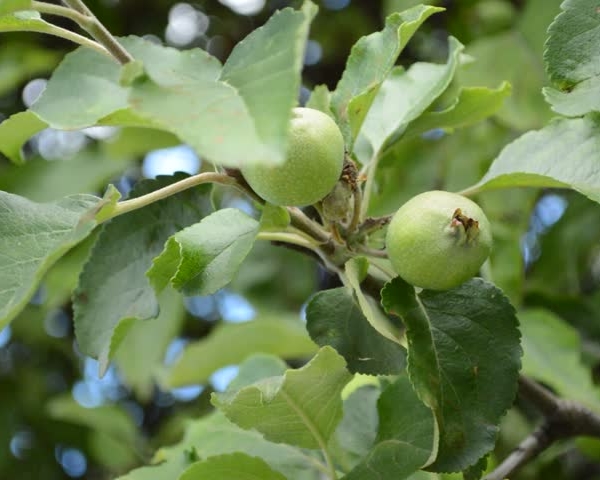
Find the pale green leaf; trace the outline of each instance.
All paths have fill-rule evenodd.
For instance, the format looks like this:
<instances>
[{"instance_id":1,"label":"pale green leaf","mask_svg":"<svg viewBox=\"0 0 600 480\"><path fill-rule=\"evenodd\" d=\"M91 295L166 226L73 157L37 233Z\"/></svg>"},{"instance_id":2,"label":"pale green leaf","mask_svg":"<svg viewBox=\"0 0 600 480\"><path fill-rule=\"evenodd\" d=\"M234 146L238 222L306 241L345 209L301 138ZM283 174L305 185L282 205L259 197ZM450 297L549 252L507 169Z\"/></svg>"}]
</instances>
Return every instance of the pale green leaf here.
<instances>
[{"instance_id":1,"label":"pale green leaf","mask_svg":"<svg viewBox=\"0 0 600 480\"><path fill-rule=\"evenodd\" d=\"M498 88L494 89L483 87L465 87L460 90L452 105L443 110L426 112L411 123L404 134L405 137L422 134L431 130L439 128L449 130L460 128L477 123L494 114L503 104L512 91L509 83L503 82Z\"/></svg>"},{"instance_id":2,"label":"pale green leaf","mask_svg":"<svg viewBox=\"0 0 600 480\"><path fill-rule=\"evenodd\" d=\"M417 118L446 90L453 77L459 62L459 56L463 48L462 44L450 36L448 62L443 65L428 63L415 63L408 70L398 67L392 70L389 76L382 84L365 119L356 142L355 150L362 163L366 163L375 155L398 140L407 127L409 123Z\"/></svg>"},{"instance_id":3,"label":"pale green leaf","mask_svg":"<svg viewBox=\"0 0 600 480\"><path fill-rule=\"evenodd\" d=\"M230 454L210 457L206 460L195 463L183 472L178 480L234 479L239 480L287 480L282 474L273 470L264 460L256 457L251 457L243 453L238 452Z\"/></svg>"},{"instance_id":4,"label":"pale green leaf","mask_svg":"<svg viewBox=\"0 0 600 480\"><path fill-rule=\"evenodd\" d=\"M285 158L289 125L292 107L296 106L298 91L301 85L301 73L303 65L305 47L311 22L317 11L317 7L310 1L306 1L299 12L288 8L277 11L263 26L255 30L235 46L221 72L220 80L236 89L237 93L243 101L255 125L258 137L266 147L266 152L272 158L271 162L280 162Z\"/></svg>"},{"instance_id":5,"label":"pale green leaf","mask_svg":"<svg viewBox=\"0 0 600 480\"><path fill-rule=\"evenodd\" d=\"M523 360L523 373L541 381L552 388L562 397L580 402L595 411L600 413L600 389L593 384L590 370L583 365L580 357L581 353L581 342L578 332L566 322L549 311L537 309L524 311L519 313L524 353Z\"/></svg>"},{"instance_id":6,"label":"pale green leaf","mask_svg":"<svg viewBox=\"0 0 600 480\"><path fill-rule=\"evenodd\" d=\"M155 256L159 254L169 236L183 226L192 224L209 209L203 203L203 188L197 188L185 191L154 203L146 207L116 218L105 224L93 249L90 258L81 275L78 287L74 294L74 320L76 337L81 351L100 360L100 372L105 372L111 355L118 345L117 340L124 338L125 330L118 330L119 335L113 339L113 333L121 321L127 321L131 325L134 318L145 319L155 317L158 313L158 304L153 290L145 274ZM130 196L140 196L187 177L184 173L169 177L160 177L156 180L149 180L137 183Z\"/></svg>"},{"instance_id":7,"label":"pale green leaf","mask_svg":"<svg viewBox=\"0 0 600 480\"><path fill-rule=\"evenodd\" d=\"M435 457L437 445L437 431L434 417L430 409L421 402L413 390L407 376L403 375L390 386L382 392L377 405L379 416L379 428L373 447L361 463L343 478L350 480L377 480L392 479L402 480L430 463Z\"/></svg>"},{"instance_id":8,"label":"pale green leaf","mask_svg":"<svg viewBox=\"0 0 600 480\"><path fill-rule=\"evenodd\" d=\"M382 302L388 311L401 317L407 328L409 377L420 398L434 411L440 431L439 448L435 463L428 468L434 471L460 471L474 464L494 447L500 419L512 405L515 396L521 356L520 337L515 311L499 289L480 279L473 279L456 288L446 291L422 291L417 298L413 289L398 277L385 286L382 292Z\"/></svg>"},{"instance_id":9,"label":"pale green leaf","mask_svg":"<svg viewBox=\"0 0 600 480\"><path fill-rule=\"evenodd\" d=\"M521 187L548 187L571 188L600 203L600 171L597 166L600 147L600 117L593 115L577 119L558 119L552 122L541 130L528 132L503 149L479 183L468 189L480 191L498 188Z\"/></svg>"},{"instance_id":10,"label":"pale green leaf","mask_svg":"<svg viewBox=\"0 0 600 480\"><path fill-rule=\"evenodd\" d=\"M0 191L0 328L6 326L24 307L34 293L45 272L62 256L88 236L97 224L96 216L102 207L110 203L113 199L102 199L89 195L78 195L64 198L56 202L39 204L19 196Z\"/></svg>"},{"instance_id":11,"label":"pale green leaf","mask_svg":"<svg viewBox=\"0 0 600 480\"><path fill-rule=\"evenodd\" d=\"M306 357L314 353L317 347L309 338L303 325L296 316L292 317L288 314L263 316L259 314L259 318L248 322L236 324L223 324L216 327L207 337L188 345L172 367L168 371L163 381L168 387L175 387L187 384L200 383L206 383L211 374L222 367L234 364L238 364L251 354L259 352L271 354L290 359Z\"/></svg>"},{"instance_id":12,"label":"pale green leaf","mask_svg":"<svg viewBox=\"0 0 600 480\"><path fill-rule=\"evenodd\" d=\"M319 292L312 297L307 306L306 312L307 322L307 328L312 339L320 346L330 345L344 357L351 372L360 372L374 375L381 374L398 374L405 368L406 360L406 352L404 347L384 336L371 325L354 299L351 290L347 288L338 288Z\"/></svg>"},{"instance_id":13,"label":"pale green leaf","mask_svg":"<svg viewBox=\"0 0 600 480\"><path fill-rule=\"evenodd\" d=\"M332 109L341 127L345 140L348 145L352 144L354 136L359 130L379 87L394 66L399 55L415 32L428 17L437 12L443 11L442 8L419 5L400 13L394 13L388 16L383 30L361 38L353 47L347 62L345 70L331 98Z\"/></svg>"},{"instance_id":14,"label":"pale green leaf","mask_svg":"<svg viewBox=\"0 0 600 480\"><path fill-rule=\"evenodd\" d=\"M600 111L600 52L600 16L597 3L593 0L566 0L561 5L562 11L549 27L544 59L549 77L556 87L543 89L546 99L557 113L572 116L578 116L594 111Z\"/></svg>"},{"instance_id":15,"label":"pale green leaf","mask_svg":"<svg viewBox=\"0 0 600 480\"><path fill-rule=\"evenodd\" d=\"M241 427L247 429L254 429L260 432L270 441L283 442L305 448L313 449L324 448L342 417L342 406L341 391L351 377L346 369L344 360L330 347L323 347L309 363L297 370L289 370L281 377L272 377L232 392L213 394L212 401L228 418Z\"/></svg>"},{"instance_id":16,"label":"pale green leaf","mask_svg":"<svg viewBox=\"0 0 600 480\"><path fill-rule=\"evenodd\" d=\"M0 152L16 164L22 164L23 160L21 152L21 148L26 141L35 134L47 127L46 123L39 119L36 115L29 111L20 112L11 116L0 124Z\"/></svg>"},{"instance_id":17,"label":"pale green leaf","mask_svg":"<svg viewBox=\"0 0 600 480\"><path fill-rule=\"evenodd\" d=\"M286 208L268 203L265 203L262 208L262 212L260 220L260 232L277 231L281 231L286 229L290 223L290 214Z\"/></svg>"},{"instance_id":18,"label":"pale green leaf","mask_svg":"<svg viewBox=\"0 0 600 480\"><path fill-rule=\"evenodd\" d=\"M210 295L229 283L237 271L240 265L251 249L259 228L259 223L241 211L233 208L219 210L206 217L200 222L180 231L168 240L162 253L156 257L147 275L156 291L159 292L169 283L179 290L189 295Z\"/></svg>"}]
</instances>

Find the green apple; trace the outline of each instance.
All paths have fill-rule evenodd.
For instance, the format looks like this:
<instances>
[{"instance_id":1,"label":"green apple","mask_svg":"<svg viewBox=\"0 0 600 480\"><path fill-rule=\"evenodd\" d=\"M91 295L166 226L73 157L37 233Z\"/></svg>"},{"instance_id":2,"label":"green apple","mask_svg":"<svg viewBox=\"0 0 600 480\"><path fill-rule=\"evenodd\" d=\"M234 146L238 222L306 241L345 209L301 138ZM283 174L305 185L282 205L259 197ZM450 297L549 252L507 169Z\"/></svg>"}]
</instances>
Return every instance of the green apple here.
<instances>
[{"instance_id":1,"label":"green apple","mask_svg":"<svg viewBox=\"0 0 600 480\"><path fill-rule=\"evenodd\" d=\"M491 253L492 241L491 229L488 219L478 205L464 196L444 191L431 191L417 195L404 204L394 215L389 225L386 237L386 246L389 258L396 273L409 283L422 288L437 290L447 290L459 285L477 274L481 266Z\"/></svg>"},{"instance_id":2,"label":"green apple","mask_svg":"<svg viewBox=\"0 0 600 480\"><path fill-rule=\"evenodd\" d=\"M253 190L263 199L276 205L285 206L304 206L316 203L331 191L339 179L342 169L344 157L344 141L338 125L326 114L317 110L306 108L294 108L292 114L287 155L285 161L280 165L248 165L242 168L242 174Z\"/></svg>"}]
</instances>

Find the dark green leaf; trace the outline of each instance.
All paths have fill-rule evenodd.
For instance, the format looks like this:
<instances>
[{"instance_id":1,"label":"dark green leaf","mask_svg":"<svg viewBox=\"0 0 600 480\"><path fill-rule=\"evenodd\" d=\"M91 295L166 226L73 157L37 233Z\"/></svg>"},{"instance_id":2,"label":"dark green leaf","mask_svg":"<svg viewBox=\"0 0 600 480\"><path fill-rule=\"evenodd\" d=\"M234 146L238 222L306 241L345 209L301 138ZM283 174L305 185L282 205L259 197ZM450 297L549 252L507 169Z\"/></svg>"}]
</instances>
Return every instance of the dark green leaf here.
<instances>
[{"instance_id":1,"label":"dark green leaf","mask_svg":"<svg viewBox=\"0 0 600 480\"><path fill-rule=\"evenodd\" d=\"M237 271L240 265L251 249L259 228L259 223L240 210L228 208L216 211L198 223L178 232L168 240L163 251L154 260L152 266L147 275L156 291L160 292L169 282L177 289L189 295L210 295L229 283Z\"/></svg>"},{"instance_id":2,"label":"dark green leaf","mask_svg":"<svg viewBox=\"0 0 600 480\"><path fill-rule=\"evenodd\" d=\"M146 319L155 317L158 313L158 304L152 287L144 274L151 264L153 258L159 254L169 236L179 229L196 221L209 209L202 210L202 188L188 190L112 220L104 226L90 257L81 275L79 285L74 294L74 317L76 337L82 352L99 359L101 373L105 370L112 355L125 334L127 326L133 325L133 319ZM131 197L138 197L187 177L183 173L170 177L160 177L156 180L149 180L138 183L131 193ZM126 322L118 331L119 336L112 338L116 328L121 321Z\"/></svg>"},{"instance_id":3,"label":"dark green leaf","mask_svg":"<svg viewBox=\"0 0 600 480\"><path fill-rule=\"evenodd\" d=\"M388 16L383 30L361 38L353 47L347 62L345 70L331 98L332 109L341 127L346 143L350 145L357 134L379 88L395 64L398 57L414 33L425 20L434 13L442 11L441 8L420 5L405 11Z\"/></svg>"},{"instance_id":4,"label":"dark green leaf","mask_svg":"<svg viewBox=\"0 0 600 480\"><path fill-rule=\"evenodd\" d=\"M200 462L196 462L182 473L178 480L234 479L239 480L287 480L283 475L275 471L262 459L255 457L251 457L243 453L237 452L231 454L214 456Z\"/></svg>"},{"instance_id":5,"label":"dark green leaf","mask_svg":"<svg viewBox=\"0 0 600 480\"><path fill-rule=\"evenodd\" d=\"M319 292L312 297L306 309L307 327L312 339L320 346L330 345L338 351L346 360L349 371L371 374L399 374L405 367L405 348L380 334L369 322L354 299L351 290L347 288L338 288Z\"/></svg>"},{"instance_id":6,"label":"dark green leaf","mask_svg":"<svg viewBox=\"0 0 600 480\"><path fill-rule=\"evenodd\" d=\"M594 115L578 119L558 119L552 122L541 130L528 132L504 148L479 183L469 189L483 190L523 186L572 188L600 203L600 171L597 167L597 153L600 148L600 117Z\"/></svg>"},{"instance_id":7,"label":"dark green leaf","mask_svg":"<svg viewBox=\"0 0 600 480\"><path fill-rule=\"evenodd\" d=\"M17 88L29 80L45 74L51 70L59 62L61 55L58 51L50 48L45 49L38 45L18 42L6 42L3 49L0 53L0 96L4 96Z\"/></svg>"},{"instance_id":8,"label":"dark green leaf","mask_svg":"<svg viewBox=\"0 0 600 480\"><path fill-rule=\"evenodd\" d=\"M350 480L381 480L393 478L399 480L408 478L411 474L431 463L435 457L437 437L434 417L430 409L421 402L413 390L407 376L403 375L393 384L384 391L378 401L379 427L374 447L370 451L362 462L343 478Z\"/></svg>"},{"instance_id":9,"label":"dark green leaf","mask_svg":"<svg viewBox=\"0 0 600 480\"><path fill-rule=\"evenodd\" d=\"M288 314L263 316L259 314L259 318L249 322L237 324L223 324L217 327L205 338L192 343L185 348L182 354L168 372L163 381L170 387L174 387L194 383L205 383L213 372L222 367L240 363L249 355L258 352L268 353L285 358L297 358L306 357L314 353L317 348L307 335L306 330L299 320L299 316L292 316Z\"/></svg>"},{"instance_id":10,"label":"dark green leaf","mask_svg":"<svg viewBox=\"0 0 600 480\"><path fill-rule=\"evenodd\" d=\"M399 279L395 279L382 290L382 301L387 310L401 317L407 328L408 350L408 370L411 381L420 397L435 413L440 433L438 457L430 468L434 471L459 471L471 466L494 447L500 419L512 404L516 391L521 352L517 319L514 309L499 289L480 279L473 279L454 289L447 291L423 291L417 298L412 289Z\"/></svg>"},{"instance_id":11,"label":"dark green leaf","mask_svg":"<svg viewBox=\"0 0 600 480\"><path fill-rule=\"evenodd\" d=\"M21 197L0 191L0 307L0 328L4 327L18 314L33 295L44 274L56 261L73 247L86 238L97 224L96 215L102 207L111 203L113 199L102 199L89 195L79 195L68 197L53 203L38 204Z\"/></svg>"},{"instance_id":12,"label":"dark green leaf","mask_svg":"<svg viewBox=\"0 0 600 480\"><path fill-rule=\"evenodd\" d=\"M544 88L545 99L552 104L554 110L564 115L577 116L593 111L600 111L600 68L599 64L600 30L600 14L598 10L598 3L593 0L566 0L561 5L562 11L548 29L548 37L544 59L549 77L557 88Z\"/></svg>"},{"instance_id":13,"label":"dark green leaf","mask_svg":"<svg viewBox=\"0 0 600 480\"><path fill-rule=\"evenodd\" d=\"M331 347L323 347L308 364L298 370L288 370L282 377L272 377L232 392L212 395L212 402L240 427L259 431L269 440L311 449L325 448L342 417L342 406L341 391L351 377L345 368L345 361Z\"/></svg>"}]
</instances>

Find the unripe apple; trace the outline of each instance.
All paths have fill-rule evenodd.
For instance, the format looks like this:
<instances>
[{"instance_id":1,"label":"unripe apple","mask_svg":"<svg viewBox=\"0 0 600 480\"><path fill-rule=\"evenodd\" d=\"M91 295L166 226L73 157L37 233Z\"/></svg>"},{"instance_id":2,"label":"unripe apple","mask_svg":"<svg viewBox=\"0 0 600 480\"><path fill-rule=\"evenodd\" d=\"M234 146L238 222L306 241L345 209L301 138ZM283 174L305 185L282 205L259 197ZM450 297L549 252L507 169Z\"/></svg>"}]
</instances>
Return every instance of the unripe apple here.
<instances>
[{"instance_id":1,"label":"unripe apple","mask_svg":"<svg viewBox=\"0 0 600 480\"><path fill-rule=\"evenodd\" d=\"M336 123L326 114L317 110L306 108L294 108L292 114L287 155L285 161L279 165L248 165L242 168L242 173L247 182L260 197L273 204L283 206L305 206L315 203L323 198L333 189L341 174L344 157L344 140Z\"/></svg>"},{"instance_id":2,"label":"unripe apple","mask_svg":"<svg viewBox=\"0 0 600 480\"><path fill-rule=\"evenodd\" d=\"M445 191L429 191L413 197L400 208L393 217L388 228L386 239L386 246L389 258L396 273L409 283L422 288L437 290L447 290L459 285L477 274L481 266L490 254L492 243L491 229L488 219L477 204L463 196Z\"/></svg>"}]
</instances>

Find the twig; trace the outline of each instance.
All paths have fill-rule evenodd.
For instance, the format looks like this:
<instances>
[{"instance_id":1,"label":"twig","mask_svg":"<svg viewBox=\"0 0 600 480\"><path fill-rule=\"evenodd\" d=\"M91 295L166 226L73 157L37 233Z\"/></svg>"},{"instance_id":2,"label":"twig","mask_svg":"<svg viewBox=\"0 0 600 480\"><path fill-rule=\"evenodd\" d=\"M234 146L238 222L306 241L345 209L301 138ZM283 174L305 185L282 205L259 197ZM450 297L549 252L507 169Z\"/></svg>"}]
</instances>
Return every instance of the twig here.
<instances>
[{"instance_id":1,"label":"twig","mask_svg":"<svg viewBox=\"0 0 600 480\"><path fill-rule=\"evenodd\" d=\"M84 29L89 26L92 21L89 17L82 13L71 8L58 5L50 4L45 2L33 0L31 4L31 8L39 13L58 16L72 20Z\"/></svg>"},{"instance_id":2,"label":"twig","mask_svg":"<svg viewBox=\"0 0 600 480\"><path fill-rule=\"evenodd\" d=\"M558 440L579 436L590 436L600 438L600 417L584 406L575 402L565 400L557 397L536 382L522 375L519 379L519 394L524 398L530 401L545 417L545 421L527 437L521 443L495 470L486 476L483 480L503 480L512 475Z\"/></svg>"},{"instance_id":3,"label":"twig","mask_svg":"<svg viewBox=\"0 0 600 480\"><path fill-rule=\"evenodd\" d=\"M79 24L83 28L96 40L106 48L119 63L124 64L128 63L134 60L132 56L127 52L97 18L89 8L85 4L82 0L63 0L64 4L68 5L71 9L88 18L88 21Z\"/></svg>"}]
</instances>

